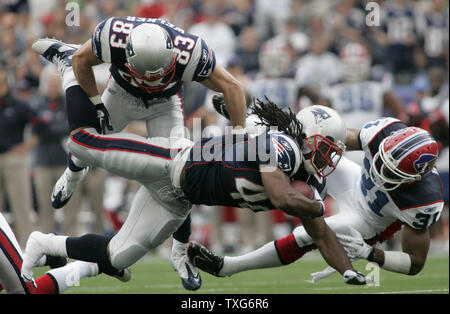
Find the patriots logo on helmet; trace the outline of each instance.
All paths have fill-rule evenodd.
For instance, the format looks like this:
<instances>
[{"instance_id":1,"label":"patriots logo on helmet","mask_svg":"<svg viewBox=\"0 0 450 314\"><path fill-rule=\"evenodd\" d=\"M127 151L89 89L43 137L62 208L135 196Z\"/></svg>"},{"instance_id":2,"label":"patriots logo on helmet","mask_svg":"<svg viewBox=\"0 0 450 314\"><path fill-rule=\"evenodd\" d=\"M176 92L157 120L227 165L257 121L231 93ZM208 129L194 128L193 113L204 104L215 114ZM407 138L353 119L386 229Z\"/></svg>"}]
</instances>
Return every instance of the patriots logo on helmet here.
<instances>
[{"instance_id":1,"label":"patriots logo on helmet","mask_svg":"<svg viewBox=\"0 0 450 314\"><path fill-rule=\"evenodd\" d=\"M419 173L423 173L428 171L429 166L433 166L434 162L435 161L437 156L430 154L423 154L415 161L414 162L414 167L417 171Z\"/></svg>"},{"instance_id":2,"label":"patriots logo on helmet","mask_svg":"<svg viewBox=\"0 0 450 314\"><path fill-rule=\"evenodd\" d=\"M314 108L314 109L310 111L312 112L315 118L317 124L321 123L320 122L329 118L331 118L331 115L327 112L324 110L320 108Z\"/></svg>"}]
</instances>

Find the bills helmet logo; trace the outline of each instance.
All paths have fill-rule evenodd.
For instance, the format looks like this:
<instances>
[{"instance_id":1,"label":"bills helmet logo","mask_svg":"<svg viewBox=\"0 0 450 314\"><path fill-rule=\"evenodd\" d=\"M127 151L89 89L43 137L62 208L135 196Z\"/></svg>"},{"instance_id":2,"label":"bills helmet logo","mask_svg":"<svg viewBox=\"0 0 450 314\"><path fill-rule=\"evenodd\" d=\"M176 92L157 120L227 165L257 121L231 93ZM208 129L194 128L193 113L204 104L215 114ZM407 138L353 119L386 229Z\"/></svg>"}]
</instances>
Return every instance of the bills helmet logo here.
<instances>
[{"instance_id":1,"label":"bills helmet logo","mask_svg":"<svg viewBox=\"0 0 450 314\"><path fill-rule=\"evenodd\" d=\"M324 110L320 108L315 108L310 112L314 115L316 122L316 124L318 124L322 121L331 118L331 115L327 112Z\"/></svg>"},{"instance_id":2,"label":"bills helmet logo","mask_svg":"<svg viewBox=\"0 0 450 314\"><path fill-rule=\"evenodd\" d=\"M414 167L418 173L422 173L430 171L429 170L429 168L433 166L437 156L436 155L428 154L423 154L415 161L414 162Z\"/></svg>"}]
</instances>

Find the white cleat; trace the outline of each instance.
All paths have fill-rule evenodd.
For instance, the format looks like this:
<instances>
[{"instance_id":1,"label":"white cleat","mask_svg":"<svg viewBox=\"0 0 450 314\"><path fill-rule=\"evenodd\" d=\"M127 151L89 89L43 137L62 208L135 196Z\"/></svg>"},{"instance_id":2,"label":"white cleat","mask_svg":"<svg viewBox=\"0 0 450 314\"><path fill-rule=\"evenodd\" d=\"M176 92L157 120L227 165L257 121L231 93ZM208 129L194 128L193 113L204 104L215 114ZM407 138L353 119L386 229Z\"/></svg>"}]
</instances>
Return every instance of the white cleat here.
<instances>
[{"instance_id":1,"label":"white cleat","mask_svg":"<svg viewBox=\"0 0 450 314\"><path fill-rule=\"evenodd\" d=\"M202 282L200 274L191 263L188 258L186 254L186 246L176 245L172 247L171 262L173 267L175 271L177 271L181 279L183 287L188 290L192 291L197 290L201 287Z\"/></svg>"},{"instance_id":2,"label":"white cleat","mask_svg":"<svg viewBox=\"0 0 450 314\"><path fill-rule=\"evenodd\" d=\"M53 208L58 209L63 207L70 199L75 190L79 183L89 171L89 166L77 172L73 172L68 167L63 174L58 180L55 185L51 197L51 203Z\"/></svg>"},{"instance_id":3,"label":"white cleat","mask_svg":"<svg viewBox=\"0 0 450 314\"><path fill-rule=\"evenodd\" d=\"M33 44L32 48L35 52L43 56L44 58L58 66L58 70L62 77L66 71L72 67L72 56L81 45L71 45L55 39L46 38L36 40Z\"/></svg>"},{"instance_id":4,"label":"white cleat","mask_svg":"<svg viewBox=\"0 0 450 314\"><path fill-rule=\"evenodd\" d=\"M47 254L52 255L53 251L50 247L51 237L54 237L54 234L45 234L38 231L33 231L30 235L27 241L25 251L23 255L23 260L21 272L21 275L24 280L28 282L33 281L33 267L39 265L42 257Z\"/></svg>"}]
</instances>

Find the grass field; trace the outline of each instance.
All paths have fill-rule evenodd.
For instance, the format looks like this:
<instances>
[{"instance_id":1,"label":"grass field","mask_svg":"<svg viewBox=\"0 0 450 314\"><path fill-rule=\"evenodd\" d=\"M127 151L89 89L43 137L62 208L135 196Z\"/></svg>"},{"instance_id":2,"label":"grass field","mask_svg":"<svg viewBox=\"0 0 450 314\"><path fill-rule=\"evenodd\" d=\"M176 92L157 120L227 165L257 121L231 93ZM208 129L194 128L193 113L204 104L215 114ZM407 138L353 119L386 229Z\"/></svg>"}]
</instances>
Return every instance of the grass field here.
<instances>
[{"instance_id":1,"label":"grass field","mask_svg":"<svg viewBox=\"0 0 450 314\"><path fill-rule=\"evenodd\" d=\"M127 283L122 283L115 279L102 274L94 278L86 278L80 281L79 285L68 290L65 294L186 294L190 295L203 294L354 294L449 294L449 256L432 256L428 258L426 265L420 274L413 277L388 272L381 269L379 275L379 286L352 286L344 284L341 276L335 274L314 284L306 282L310 277L310 273L324 269L326 265L321 258L316 255L308 256L293 264L283 267L243 272L227 278L218 278L202 272L203 285L201 289L195 292L185 291L176 273L172 270L169 260L149 254L136 264L132 266L132 280ZM370 270L365 269L367 262L360 261L354 264L359 271L368 274ZM47 269L41 268L35 272L36 277Z\"/></svg>"}]
</instances>

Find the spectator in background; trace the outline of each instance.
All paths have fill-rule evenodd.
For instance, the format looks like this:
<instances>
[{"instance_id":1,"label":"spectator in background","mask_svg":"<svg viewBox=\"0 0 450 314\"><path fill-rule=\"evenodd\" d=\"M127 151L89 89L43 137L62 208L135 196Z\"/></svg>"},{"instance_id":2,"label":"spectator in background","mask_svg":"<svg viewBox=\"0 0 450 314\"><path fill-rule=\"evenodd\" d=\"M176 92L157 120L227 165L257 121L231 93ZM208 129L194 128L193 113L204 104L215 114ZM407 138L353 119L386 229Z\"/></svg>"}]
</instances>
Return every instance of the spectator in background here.
<instances>
[{"instance_id":1,"label":"spectator in background","mask_svg":"<svg viewBox=\"0 0 450 314\"><path fill-rule=\"evenodd\" d=\"M257 29L254 27L245 27L241 32L238 38L238 44L236 50L236 55L241 61L244 73L250 74L258 72L259 68L258 55L261 44L260 36Z\"/></svg>"},{"instance_id":2,"label":"spectator in background","mask_svg":"<svg viewBox=\"0 0 450 314\"><path fill-rule=\"evenodd\" d=\"M307 53L297 60L295 78L300 88L301 87L310 87L319 92L323 87L328 86L336 82L340 79L340 62L338 56L327 50L331 42L330 37L326 34L321 34L311 38L311 43Z\"/></svg>"},{"instance_id":3,"label":"spectator in background","mask_svg":"<svg viewBox=\"0 0 450 314\"><path fill-rule=\"evenodd\" d=\"M215 52L216 62L219 64L227 64L228 60L230 60L234 53L236 45L236 38L231 28L220 19L223 12L220 5L214 2L209 2L205 4L204 3L202 12L205 19L204 21L193 25L188 31L188 32L203 38L214 51Z\"/></svg>"},{"instance_id":4,"label":"spectator in background","mask_svg":"<svg viewBox=\"0 0 450 314\"><path fill-rule=\"evenodd\" d=\"M254 9L252 1L248 0L232 0L227 2L228 6L224 13L223 18L224 22L228 24L232 28L235 35L239 36L242 30L247 27L253 24L254 18Z\"/></svg>"},{"instance_id":5,"label":"spectator in background","mask_svg":"<svg viewBox=\"0 0 450 314\"><path fill-rule=\"evenodd\" d=\"M127 15L125 11L124 13L123 6L123 1L115 0L100 0L102 1L97 1L97 7L98 5L100 9L99 11L100 15L99 19L100 21L108 18L114 16L120 17L124 17Z\"/></svg>"},{"instance_id":6,"label":"spectator in background","mask_svg":"<svg viewBox=\"0 0 450 314\"><path fill-rule=\"evenodd\" d=\"M414 60L414 54L417 47L417 38L416 15L412 3L408 0L391 0L385 2L383 7L384 15L381 26L384 33L382 40L386 47L385 62L386 68L395 75L397 76L397 81L402 80L398 75L405 74L407 75L405 79L409 82L412 76L417 70Z\"/></svg>"},{"instance_id":7,"label":"spectator in background","mask_svg":"<svg viewBox=\"0 0 450 314\"><path fill-rule=\"evenodd\" d=\"M27 157L29 152L37 143L38 139L35 135L25 138L24 133L26 126L33 124L38 127L38 120L36 114L28 104L18 99L12 95L10 84L8 81L8 72L4 69L0 68L0 173L0 206L3 207L5 203L5 196L7 196L13 216L15 233L19 243L24 248L28 236L33 230L33 223L31 218L32 212L32 203L30 175Z\"/></svg>"},{"instance_id":8,"label":"spectator in background","mask_svg":"<svg viewBox=\"0 0 450 314\"><path fill-rule=\"evenodd\" d=\"M414 81L414 85L416 90L415 100L407 105L407 110L409 117L409 124L412 126L416 126L424 129L430 132L434 138L438 141L441 149L448 145L449 140L448 127L444 113L449 108L445 108L449 96L448 82L446 80L445 71L440 67L433 67L429 69L427 77L421 76Z\"/></svg>"},{"instance_id":9,"label":"spectator in background","mask_svg":"<svg viewBox=\"0 0 450 314\"><path fill-rule=\"evenodd\" d=\"M263 41L268 39L280 33L283 28L287 18L290 16L290 12L292 4L292 0L279 0L275 2L271 0L255 0L255 25L259 30Z\"/></svg>"},{"instance_id":10,"label":"spectator in background","mask_svg":"<svg viewBox=\"0 0 450 314\"><path fill-rule=\"evenodd\" d=\"M149 18L161 18L166 12L167 11L166 4L167 1L159 0L141 0L139 4L137 6L133 15L134 16ZM109 15L110 16L117 16L115 15L117 14L113 13ZM101 19L104 19L108 17L108 16L105 16Z\"/></svg>"},{"instance_id":11,"label":"spectator in background","mask_svg":"<svg viewBox=\"0 0 450 314\"><path fill-rule=\"evenodd\" d=\"M331 48L334 53L338 54L347 43L351 42L357 42L361 44L366 43L362 35L366 27L365 21L366 15L364 11L355 6L355 0L342 0L335 2L332 8L324 18L325 27L327 31L334 34L334 40Z\"/></svg>"},{"instance_id":12,"label":"spectator in background","mask_svg":"<svg viewBox=\"0 0 450 314\"><path fill-rule=\"evenodd\" d=\"M36 54L31 48L32 42L37 38L30 36L26 40L26 49L19 57L15 73L16 75L16 79L18 83L26 84L31 88L37 88L40 83L40 77L43 66L39 55Z\"/></svg>"},{"instance_id":13,"label":"spectator in background","mask_svg":"<svg viewBox=\"0 0 450 314\"><path fill-rule=\"evenodd\" d=\"M56 68L53 64L48 64L44 69L40 77L40 85L41 96L34 100L31 104L36 111L45 128L39 128L34 130L35 134L40 138L38 144L34 149L32 153L32 157L34 172L34 180L38 205L38 214L37 229L42 232L51 233L55 232L55 227L54 210L51 206L50 201L50 196L54 185L64 171L67 164L67 154L63 146L64 139L68 136L69 128L65 110L65 101L62 93L61 80Z\"/></svg>"},{"instance_id":14,"label":"spectator in background","mask_svg":"<svg viewBox=\"0 0 450 314\"><path fill-rule=\"evenodd\" d=\"M448 69L449 39L449 23L448 14L444 13L446 2L448 6L448 1L440 0L432 0L432 8L419 17L418 29L421 51L426 56L427 67L438 66L443 67Z\"/></svg>"},{"instance_id":15,"label":"spectator in background","mask_svg":"<svg viewBox=\"0 0 450 314\"><path fill-rule=\"evenodd\" d=\"M189 29L193 25L196 14L195 10L184 1L170 0L165 0L165 11L161 18L166 20L174 24L183 29ZM139 14L135 16L140 16Z\"/></svg>"},{"instance_id":16,"label":"spectator in background","mask_svg":"<svg viewBox=\"0 0 450 314\"><path fill-rule=\"evenodd\" d=\"M286 22L285 26L282 30L280 34L271 39L272 40L281 41L281 44L288 45L291 49L293 53L293 57L297 57L301 56L305 52L306 52L310 44L310 40L308 36L302 31L298 22L296 18L290 17Z\"/></svg>"},{"instance_id":17,"label":"spectator in background","mask_svg":"<svg viewBox=\"0 0 450 314\"><path fill-rule=\"evenodd\" d=\"M21 37L17 35L16 31L16 27L18 20L17 14L12 13L4 13L2 17L0 14L0 30L2 35L0 37L0 59L7 68L9 70L14 71L15 67L17 66L20 55L24 48L24 43Z\"/></svg>"}]
</instances>

